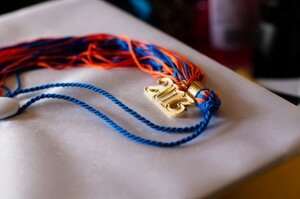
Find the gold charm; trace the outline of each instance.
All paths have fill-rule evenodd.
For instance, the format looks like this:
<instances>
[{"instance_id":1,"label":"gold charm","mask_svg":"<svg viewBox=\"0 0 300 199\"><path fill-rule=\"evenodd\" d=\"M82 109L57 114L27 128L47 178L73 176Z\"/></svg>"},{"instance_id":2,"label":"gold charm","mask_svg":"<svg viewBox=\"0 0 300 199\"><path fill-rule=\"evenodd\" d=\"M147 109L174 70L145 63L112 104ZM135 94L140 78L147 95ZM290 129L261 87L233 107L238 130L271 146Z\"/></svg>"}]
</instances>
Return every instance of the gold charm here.
<instances>
[{"instance_id":1,"label":"gold charm","mask_svg":"<svg viewBox=\"0 0 300 199\"><path fill-rule=\"evenodd\" d=\"M172 117L178 117L186 110L185 106L191 106L195 105L195 101L192 95L189 94L179 90L177 85L173 83L173 81L169 78L162 78L157 81L158 85L156 86L150 86L145 88L145 93L150 99L154 101L154 103L162 109L165 114Z\"/></svg>"}]
</instances>

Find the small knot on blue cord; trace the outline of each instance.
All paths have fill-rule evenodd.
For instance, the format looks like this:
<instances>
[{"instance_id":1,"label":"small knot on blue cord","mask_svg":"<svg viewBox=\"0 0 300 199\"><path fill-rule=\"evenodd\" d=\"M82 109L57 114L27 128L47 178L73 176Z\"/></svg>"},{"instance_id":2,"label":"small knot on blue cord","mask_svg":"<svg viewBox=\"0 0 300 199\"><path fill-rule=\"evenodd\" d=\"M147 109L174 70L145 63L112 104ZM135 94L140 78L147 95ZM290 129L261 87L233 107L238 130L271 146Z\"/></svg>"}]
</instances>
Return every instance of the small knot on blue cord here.
<instances>
[{"instance_id":1,"label":"small knot on blue cord","mask_svg":"<svg viewBox=\"0 0 300 199\"><path fill-rule=\"evenodd\" d=\"M220 100L215 92L209 89L202 89L196 94L195 98L197 103L197 107L200 108L202 113L204 114L208 112L208 111L213 114L214 114L218 111L221 104L221 100Z\"/></svg>"}]
</instances>

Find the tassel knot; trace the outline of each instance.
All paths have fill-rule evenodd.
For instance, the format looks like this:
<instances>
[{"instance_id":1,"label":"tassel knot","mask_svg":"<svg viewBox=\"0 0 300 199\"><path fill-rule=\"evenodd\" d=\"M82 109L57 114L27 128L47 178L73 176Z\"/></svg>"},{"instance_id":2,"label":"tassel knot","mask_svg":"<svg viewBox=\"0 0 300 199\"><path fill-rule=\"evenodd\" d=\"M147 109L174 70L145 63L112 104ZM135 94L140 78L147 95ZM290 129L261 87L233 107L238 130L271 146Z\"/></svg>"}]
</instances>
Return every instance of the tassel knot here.
<instances>
[{"instance_id":1,"label":"tassel knot","mask_svg":"<svg viewBox=\"0 0 300 199\"><path fill-rule=\"evenodd\" d=\"M221 104L221 101L215 92L209 89L202 89L196 94L195 98L197 103L197 107L200 108L202 113L204 114L208 112L208 111L212 113L213 114L217 112L218 111Z\"/></svg>"}]
</instances>

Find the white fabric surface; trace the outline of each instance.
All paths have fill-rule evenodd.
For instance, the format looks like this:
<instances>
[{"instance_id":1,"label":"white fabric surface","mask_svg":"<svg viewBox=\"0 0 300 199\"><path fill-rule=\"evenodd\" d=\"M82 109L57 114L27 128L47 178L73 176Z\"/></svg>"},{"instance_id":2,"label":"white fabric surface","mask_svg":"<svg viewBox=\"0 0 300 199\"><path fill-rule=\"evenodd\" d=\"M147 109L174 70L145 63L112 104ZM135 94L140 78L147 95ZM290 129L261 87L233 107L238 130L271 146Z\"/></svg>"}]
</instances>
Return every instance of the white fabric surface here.
<instances>
[{"instance_id":1,"label":"white fabric surface","mask_svg":"<svg viewBox=\"0 0 300 199\"><path fill-rule=\"evenodd\" d=\"M272 89L276 91L280 91L280 92L300 97L300 78L280 79L276 79L270 78L268 79L259 79L258 82L263 86L269 89Z\"/></svg>"},{"instance_id":2,"label":"white fabric surface","mask_svg":"<svg viewBox=\"0 0 300 199\"><path fill-rule=\"evenodd\" d=\"M207 132L192 145L173 149L154 148L135 143L120 136L97 118L70 103L58 101L41 101L22 114L10 119L0 122L0 199L69 198L194 198L211 195L259 171L277 163L297 153L300 142L300 115L299 108L241 77L215 62L172 38L103 2L92 0L68 0L51 2L4 15L0 17L0 46L7 45L44 36L81 35L102 32L120 34L125 34L135 39L145 40L156 43L181 53L195 63L202 66L207 76L207 87L215 89L222 99L222 105L218 116L214 118ZM143 87L156 83L155 79L135 69L118 69L106 71L80 68L62 71L39 70L26 73L21 77L25 87L55 82L87 82L104 88L146 117L159 124L177 126L185 126L198 122L201 116L179 119L169 119L154 106L143 94ZM175 139L175 136L165 136L153 132L137 122L101 96L78 89L53 89L48 92L64 93L77 97L100 109L118 122L137 134L152 138L168 140ZM18 96L19 101L24 101L34 94ZM14 79L10 79L8 85L15 85Z\"/></svg>"}]
</instances>

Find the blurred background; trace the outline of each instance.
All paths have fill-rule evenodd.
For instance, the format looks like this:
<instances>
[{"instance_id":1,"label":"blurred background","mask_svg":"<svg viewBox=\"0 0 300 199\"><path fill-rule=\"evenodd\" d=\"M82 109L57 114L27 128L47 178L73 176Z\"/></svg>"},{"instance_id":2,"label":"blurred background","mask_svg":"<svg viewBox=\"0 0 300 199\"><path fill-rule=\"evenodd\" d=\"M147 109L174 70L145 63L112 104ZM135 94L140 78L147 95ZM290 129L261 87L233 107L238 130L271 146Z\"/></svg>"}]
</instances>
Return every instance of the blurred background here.
<instances>
[{"instance_id":1,"label":"blurred background","mask_svg":"<svg viewBox=\"0 0 300 199\"><path fill-rule=\"evenodd\" d=\"M105 0L110 3L167 33L213 59L251 80L263 86L296 105L300 105L300 66L299 62L300 54L300 0ZM246 184L227 193L222 197L229 198L238 198L242 196L246 198L300 198L300 162L299 158L289 162L282 166L251 181ZM8 0L0 6L0 15L12 11L44 1L42 0Z\"/></svg>"},{"instance_id":2,"label":"blurred background","mask_svg":"<svg viewBox=\"0 0 300 199\"><path fill-rule=\"evenodd\" d=\"M291 102L295 104L300 104L300 65L298 59L300 56L300 0L105 0L108 2L173 36L204 54L216 60L227 67L258 83ZM0 6L0 13L4 13L37 3L44 1L42 0L10 0Z\"/></svg>"},{"instance_id":3,"label":"blurred background","mask_svg":"<svg viewBox=\"0 0 300 199\"><path fill-rule=\"evenodd\" d=\"M278 95L297 105L300 104L300 65L297 59L300 55L300 0L184 0L106 0L111 3L180 40L204 54L216 60L227 67L252 80L255 81Z\"/></svg>"}]
</instances>

